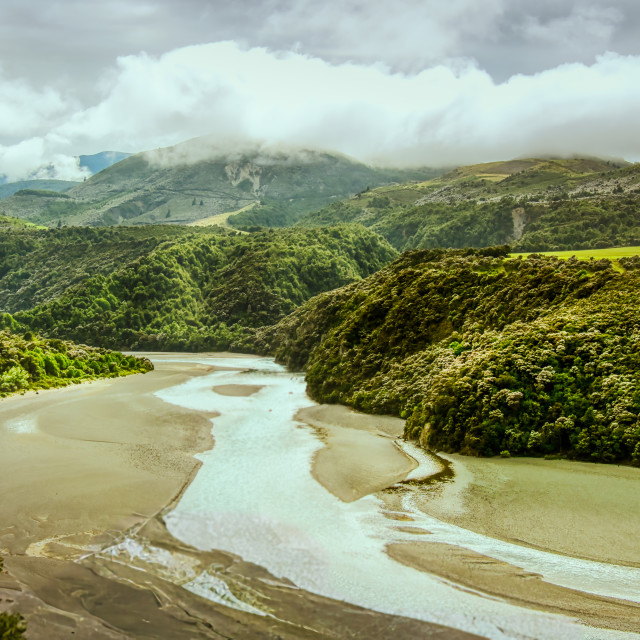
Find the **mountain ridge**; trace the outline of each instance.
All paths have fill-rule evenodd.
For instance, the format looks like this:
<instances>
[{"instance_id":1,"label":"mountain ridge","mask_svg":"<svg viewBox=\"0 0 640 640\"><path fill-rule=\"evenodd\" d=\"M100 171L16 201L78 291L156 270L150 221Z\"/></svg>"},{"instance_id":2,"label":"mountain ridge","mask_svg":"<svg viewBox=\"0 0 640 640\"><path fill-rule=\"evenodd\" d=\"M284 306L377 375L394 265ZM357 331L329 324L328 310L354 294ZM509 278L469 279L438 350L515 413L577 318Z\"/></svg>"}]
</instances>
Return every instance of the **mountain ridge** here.
<instances>
[{"instance_id":1,"label":"mountain ridge","mask_svg":"<svg viewBox=\"0 0 640 640\"><path fill-rule=\"evenodd\" d=\"M192 150L197 148L197 141L189 141L181 145L134 155L112 165L68 191L69 201L64 206L44 194L34 197L11 198L3 202L0 212L49 226L60 224L103 226L122 224L186 224L217 215L242 210L252 204L251 216L240 220L238 224L252 225L275 221L271 226L283 226L292 222L303 213L322 207L333 199L349 196L365 188L434 175L432 170L375 169L339 154L306 150L288 151L259 148L238 151L222 155L204 145L199 154Z\"/></svg>"}]
</instances>

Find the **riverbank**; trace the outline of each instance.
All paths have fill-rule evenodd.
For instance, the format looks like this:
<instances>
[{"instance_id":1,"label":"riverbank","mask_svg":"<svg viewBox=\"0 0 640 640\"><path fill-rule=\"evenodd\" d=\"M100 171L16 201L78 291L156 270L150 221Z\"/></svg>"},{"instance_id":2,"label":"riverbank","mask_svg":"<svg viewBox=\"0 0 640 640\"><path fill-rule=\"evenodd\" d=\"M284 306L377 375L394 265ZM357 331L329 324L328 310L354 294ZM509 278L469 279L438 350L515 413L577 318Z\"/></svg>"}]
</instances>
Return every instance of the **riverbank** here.
<instances>
[{"instance_id":1,"label":"riverbank","mask_svg":"<svg viewBox=\"0 0 640 640\"><path fill-rule=\"evenodd\" d=\"M640 568L640 546L637 541L637 533L640 529L640 468L626 466L533 458L477 458L448 454L445 458L453 465L454 481L442 483L416 496L414 504L427 514L460 527L491 537L555 553L607 563Z\"/></svg>"},{"instance_id":2,"label":"riverbank","mask_svg":"<svg viewBox=\"0 0 640 640\"><path fill-rule=\"evenodd\" d=\"M154 394L220 370L242 369L246 362L229 354L194 356L157 354L154 372L7 399L0 403L0 480L2 488L0 551L6 568L0 575L0 610L17 610L27 617L29 640L112 640L151 639L194 640L220 638L256 639L276 636L288 640L330 638L415 637L466 640L477 636L413 619L380 613L306 592L231 553L197 550L173 538L165 529L164 517L189 484L201 463L192 455L212 448L211 421L217 414L212 410L185 409L165 402ZM260 385L213 385L209 386L211 397L249 398L260 390ZM184 586L190 575L203 577L215 590L203 592L196 582ZM166 567L159 560L171 559Z\"/></svg>"},{"instance_id":3,"label":"riverbank","mask_svg":"<svg viewBox=\"0 0 640 640\"><path fill-rule=\"evenodd\" d=\"M314 456L313 477L345 502L382 489L386 479L388 489L377 494L385 502L387 518L398 521L397 530L408 535L404 540L386 545L387 554L397 562L516 605L579 619L585 625L640 634L640 604L623 599L580 590L579 579L574 589L559 585L545 576L464 546L459 540L451 544L443 542L447 534L436 537L420 517L421 513L453 526L499 540L541 551L599 562L606 572L606 566L639 567L640 555L636 533L640 524L640 469L619 466L527 458L483 459L454 455L443 457L450 470L449 479L441 482L392 486L397 476L410 473L411 464L401 464L402 453L392 447L392 438L402 434L402 420L357 414L344 407L321 405L300 411L296 417L319 430L324 446ZM371 450L376 464L368 467Z\"/></svg>"},{"instance_id":4,"label":"riverbank","mask_svg":"<svg viewBox=\"0 0 640 640\"><path fill-rule=\"evenodd\" d=\"M82 553L105 538L96 532L122 531L151 517L176 497L200 465L193 455L212 446L210 415L168 406L153 395L156 391L211 372L211 366L174 363L144 375L98 381L82 385L6 399L0 405L0 474L2 493L2 517L4 525L0 529L0 548L12 554L71 556Z\"/></svg>"}]
</instances>

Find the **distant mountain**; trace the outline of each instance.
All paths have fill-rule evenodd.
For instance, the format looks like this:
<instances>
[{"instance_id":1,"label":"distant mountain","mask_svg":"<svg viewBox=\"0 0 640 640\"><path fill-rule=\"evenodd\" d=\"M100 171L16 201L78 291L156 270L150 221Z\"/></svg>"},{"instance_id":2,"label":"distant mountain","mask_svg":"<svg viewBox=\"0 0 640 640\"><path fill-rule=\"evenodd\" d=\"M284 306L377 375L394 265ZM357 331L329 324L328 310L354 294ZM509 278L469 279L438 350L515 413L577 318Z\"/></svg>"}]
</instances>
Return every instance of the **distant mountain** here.
<instances>
[{"instance_id":1,"label":"distant mountain","mask_svg":"<svg viewBox=\"0 0 640 640\"><path fill-rule=\"evenodd\" d=\"M518 250L531 251L566 249L584 249L640 243L640 165L588 158L564 159L525 159L461 167L425 182L381 187L361 193L348 200L337 202L304 217L299 225L328 225L345 222L362 224L379 232L397 249L479 247L510 243Z\"/></svg>"},{"instance_id":2,"label":"distant mountain","mask_svg":"<svg viewBox=\"0 0 640 640\"><path fill-rule=\"evenodd\" d=\"M287 226L305 213L321 208L331 202L380 185L432 177L437 173L427 170L405 170L373 168L341 155L304 150L266 150L258 148L230 153L215 149L207 139L196 139L177 146L131 156L105 169L72 189L64 201L52 194L19 193L3 203L0 212L51 226L59 224L101 226L122 224L187 224L204 220L212 224L232 224L236 226Z\"/></svg>"},{"instance_id":3,"label":"distant mountain","mask_svg":"<svg viewBox=\"0 0 640 640\"><path fill-rule=\"evenodd\" d=\"M88 169L93 175L132 155L131 153L120 152L116 151L106 151L90 155L79 155L79 167Z\"/></svg>"},{"instance_id":4,"label":"distant mountain","mask_svg":"<svg viewBox=\"0 0 640 640\"><path fill-rule=\"evenodd\" d=\"M10 183L0 184L0 200L8 198L18 191L27 189L52 191L61 193L66 191L79 184L79 182L58 180L26 180Z\"/></svg>"}]
</instances>

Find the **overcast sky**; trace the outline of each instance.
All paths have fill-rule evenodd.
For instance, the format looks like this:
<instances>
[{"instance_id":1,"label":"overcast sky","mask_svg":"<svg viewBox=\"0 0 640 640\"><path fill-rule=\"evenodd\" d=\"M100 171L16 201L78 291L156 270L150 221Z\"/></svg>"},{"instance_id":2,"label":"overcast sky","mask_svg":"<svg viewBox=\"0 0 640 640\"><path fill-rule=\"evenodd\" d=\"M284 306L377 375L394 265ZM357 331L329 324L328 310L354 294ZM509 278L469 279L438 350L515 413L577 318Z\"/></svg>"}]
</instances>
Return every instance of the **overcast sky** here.
<instances>
[{"instance_id":1,"label":"overcast sky","mask_svg":"<svg viewBox=\"0 0 640 640\"><path fill-rule=\"evenodd\" d=\"M0 174L12 180L31 176L81 178L74 156L106 150L137 152L207 134L229 146L256 140L262 144L337 150L365 161L385 164L442 166L525 156L583 154L640 160L640 4L635 0L404 0L233 0L0 0Z\"/></svg>"}]
</instances>

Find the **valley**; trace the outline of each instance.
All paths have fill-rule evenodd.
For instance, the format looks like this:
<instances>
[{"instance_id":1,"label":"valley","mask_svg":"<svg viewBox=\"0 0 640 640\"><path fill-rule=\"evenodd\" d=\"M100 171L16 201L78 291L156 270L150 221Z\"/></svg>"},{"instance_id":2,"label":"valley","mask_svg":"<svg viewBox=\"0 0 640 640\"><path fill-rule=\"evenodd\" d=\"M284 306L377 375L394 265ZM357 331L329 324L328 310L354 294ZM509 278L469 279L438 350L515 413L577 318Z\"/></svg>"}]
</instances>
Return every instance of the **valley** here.
<instances>
[{"instance_id":1,"label":"valley","mask_svg":"<svg viewBox=\"0 0 640 640\"><path fill-rule=\"evenodd\" d=\"M5 568L0 589L27 618L29 638L154 639L170 628L174 638L371 637L371 629L397 637L498 638L637 638L635 520L640 442L638 194L637 165L590 159L531 159L442 170L382 171L327 153L198 158L193 143L123 159L67 191L23 190L0 202L0 329L0 394L0 431L6 504L0 546ZM133 598L149 623L131 617L124 602ZM36 486L50 486L56 498L38 494ZM39 473L28 470L37 457Z\"/></svg>"},{"instance_id":2,"label":"valley","mask_svg":"<svg viewBox=\"0 0 640 640\"><path fill-rule=\"evenodd\" d=\"M5 570L0 580L0 595L14 600L29 617L29 636L35 640L80 635L89 639L154 638L170 632L173 638L264 637L275 632L284 638L371 637L371 633L401 637L492 638L636 638L638 570L633 545L584 561L584 541L567 539L562 529L574 518L582 521L595 507L598 511L590 534L603 540L635 531L635 519L615 519L619 509L636 514L634 495L625 485L637 482L637 470L541 461L553 478L562 477L569 490L545 502L529 500L544 486L544 478L533 480L526 461L502 461L498 476L460 458L433 459L401 447L402 421L368 417L338 406L314 405L304 394L304 380L267 359L227 354L145 354L155 366L151 374L5 401L0 408L3 461L0 472L7 497L3 511L14 526L1 530ZM543 540L535 529L523 534L508 522L523 507L531 517L554 510ZM376 464L358 479L349 471L362 463L354 438L364 450L377 446ZM523 495L508 506L502 501L505 474ZM334 496L336 481L360 490L357 499ZM432 484L428 479L446 464L453 470L449 482ZM571 502L570 483L582 484L590 499ZM499 524L486 517L487 503L507 511ZM391 462L401 478L385 479L383 469ZM618 495L616 505L606 504L602 490ZM37 475L27 469L35 454L39 460ZM333 491L326 491L323 478L332 478ZM348 441L335 439L339 433L349 435ZM514 545L512 535L525 535Z\"/></svg>"}]
</instances>

